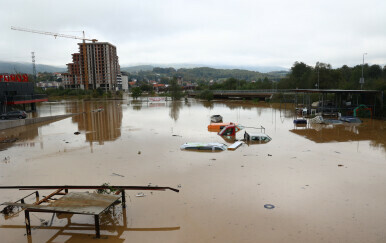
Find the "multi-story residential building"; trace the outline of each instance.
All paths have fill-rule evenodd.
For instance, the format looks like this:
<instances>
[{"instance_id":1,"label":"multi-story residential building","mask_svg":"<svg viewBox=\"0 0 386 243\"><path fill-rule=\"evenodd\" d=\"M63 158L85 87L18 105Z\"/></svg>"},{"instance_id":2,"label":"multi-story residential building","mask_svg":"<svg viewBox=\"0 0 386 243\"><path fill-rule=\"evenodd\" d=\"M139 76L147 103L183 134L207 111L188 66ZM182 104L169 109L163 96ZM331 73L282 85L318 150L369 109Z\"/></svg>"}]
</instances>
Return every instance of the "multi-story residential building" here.
<instances>
[{"instance_id":1,"label":"multi-story residential building","mask_svg":"<svg viewBox=\"0 0 386 243\"><path fill-rule=\"evenodd\" d=\"M117 54L115 46L107 42L94 42L92 43L78 43L79 47L79 53L72 54L72 63L67 64L68 72L62 75L64 83L66 88L94 89L98 88L102 88L106 90L115 90L117 86L117 78L120 73L120 68ZM86 58L84 58L84 54L86 51Z\"/></svg>"}]
</instances>

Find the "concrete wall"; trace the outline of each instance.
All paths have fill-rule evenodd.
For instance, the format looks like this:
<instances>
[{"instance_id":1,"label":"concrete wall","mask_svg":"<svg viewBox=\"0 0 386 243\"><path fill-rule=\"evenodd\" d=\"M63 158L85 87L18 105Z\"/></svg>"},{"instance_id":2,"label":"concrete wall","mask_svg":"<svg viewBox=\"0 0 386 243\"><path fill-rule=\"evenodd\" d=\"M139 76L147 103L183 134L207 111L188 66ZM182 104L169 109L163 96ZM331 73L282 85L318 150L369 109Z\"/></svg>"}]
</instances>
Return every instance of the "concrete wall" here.
<instances>
[{"instance_id":1,"label":"concrete wall","mask_svg":"<svg viewBox=\"0 0 386 243\"><path fill-rule=\"evenodd\" d=\"M66 118L77 114L67 114L65 115L61 115L45 117L32 118L22 119L8 120L4 120L0 121L0 130L8 129L20 126L23 126L33 124L50 121L58 120Z\"/></svg>"}]
</instances>

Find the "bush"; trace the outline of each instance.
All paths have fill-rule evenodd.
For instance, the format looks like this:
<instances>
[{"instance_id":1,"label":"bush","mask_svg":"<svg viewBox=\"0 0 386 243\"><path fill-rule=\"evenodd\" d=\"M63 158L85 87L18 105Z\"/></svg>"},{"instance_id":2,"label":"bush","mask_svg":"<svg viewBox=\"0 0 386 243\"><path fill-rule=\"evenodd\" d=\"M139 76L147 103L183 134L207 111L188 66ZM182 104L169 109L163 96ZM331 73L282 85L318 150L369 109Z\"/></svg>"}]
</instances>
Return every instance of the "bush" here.
<instances>
[{"instance_id":1,"label":"bush","mask_svg":"<svg viewBox=\"0 0 386 243\"><path fill-rule=\"evenodd\" d=\"M201 99L205 99L205 100L209 101L213 100L214 96L212 91L208 90L206 90L202 91L199 95L200 100Z\"/></svg>"}]
</instances>

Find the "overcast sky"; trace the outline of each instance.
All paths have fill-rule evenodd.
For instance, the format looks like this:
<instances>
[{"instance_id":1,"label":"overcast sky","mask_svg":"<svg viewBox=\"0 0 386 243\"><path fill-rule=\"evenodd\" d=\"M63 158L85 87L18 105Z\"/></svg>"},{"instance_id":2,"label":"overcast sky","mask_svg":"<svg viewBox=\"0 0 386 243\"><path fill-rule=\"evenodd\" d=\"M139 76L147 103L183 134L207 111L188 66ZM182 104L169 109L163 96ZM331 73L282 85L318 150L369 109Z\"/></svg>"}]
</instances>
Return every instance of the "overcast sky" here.
<instances>
[{"instance_id":1,"label":"overcast sky","mask_svg":"<svg viewBox=\"0 0 386 243\"><path fill-rule=\"evenodd\" d=\"M84 30L87 37L109 42L116 46L121 66L148 64L188 63L193 64L281 66L289 69L295 61L302 61L313 67L317 61L329 63L334 67L339 67L345 64L352 66L362 63L362 54L366 52L365 63L386 65L386 0L349 1L329 0L318 1L280 0L260 1L231 0L128 0L124 1L46 0L29 1L25 0L0 0L0 60L24 62L31 62L31 51L35 51L36 63L63 66L71 61L71 54L78 51L77 40L49 36L11 30L11 26L22 27L39 30L81 36L81 32L71 32Z\"/></svg>"}]
</instances>

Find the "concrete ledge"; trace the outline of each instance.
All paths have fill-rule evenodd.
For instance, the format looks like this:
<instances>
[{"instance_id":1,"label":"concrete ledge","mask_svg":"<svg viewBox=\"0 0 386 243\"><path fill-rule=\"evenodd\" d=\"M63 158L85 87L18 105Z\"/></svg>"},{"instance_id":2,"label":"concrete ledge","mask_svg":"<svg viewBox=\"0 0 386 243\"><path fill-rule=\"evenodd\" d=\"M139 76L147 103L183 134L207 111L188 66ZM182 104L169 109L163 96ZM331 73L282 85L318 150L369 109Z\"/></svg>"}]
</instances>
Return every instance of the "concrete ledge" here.
<instances>
[{"instance_id":1,"label":"concrete ledge","mask_svg":"<svg viewBox=\"0 0 386 243\"><path fill-rule=\"evenodd\" d=\"M60 120L66 118L76 115L77 114L64 114L66 115L61 115L45 117L30 118L24 119L6 120L0 121L0 130L10 129L11 128L33 124L50 121L56 120Z\"/></svg>"}]
</instances>

